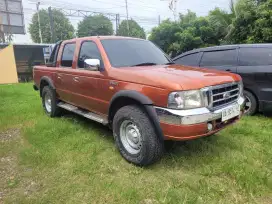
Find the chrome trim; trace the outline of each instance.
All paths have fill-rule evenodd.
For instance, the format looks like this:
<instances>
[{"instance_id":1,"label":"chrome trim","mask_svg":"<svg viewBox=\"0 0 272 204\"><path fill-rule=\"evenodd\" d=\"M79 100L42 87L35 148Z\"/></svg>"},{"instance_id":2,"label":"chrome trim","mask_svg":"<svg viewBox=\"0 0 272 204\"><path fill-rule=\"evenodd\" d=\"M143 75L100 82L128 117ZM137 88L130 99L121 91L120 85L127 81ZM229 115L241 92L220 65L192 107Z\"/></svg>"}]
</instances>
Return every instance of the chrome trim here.
<instances>
[{"instance_id":1,"label":"chrome trim","mask_svg":"<svg viewBox=\"0 0 272 204\"><path fill-rule=\"evenodd\" d=\"M195 124L204 123L216 120L222 118L222 111L227 108L231 107L233 105L238 103L240 106L241 112L244 108L245 101L244 97L240 96L236 101L232 102L232 104L225 106L222 108L214 111L207 109L209 108L202 107L204 108L200 108L185 110L179 110L166 108L158 107L155 106L155 109L160 120L160 122L163 122L168 124L181 125L190 125Z\"/></svg>"},{"instance_id":2,"label":"chrome trim","mask_svg":"<svg viewBox=\"0 0 272 204\"><path fill-rule=\"evenodd\" d=\"M221 99L215 100L212 102L216 103L214 102L218 102L226 100L225 98ZM231 96L228 98L226 99L231 99L232 98L240 96L238 95L240 94L236 94L232 96ZM226 92L225 91L225 93L226 93Z\"/></svg>"},{"instance_id":3,"label":"chrome trim","mask_svg":"<svg viewBox=\"0 0 272 204\"><path fill-rule=\"evenodd\" d=\"M229 91L223 92L226 93L230 93L236 91L238 91L238 95L239 93L239 88ZM213 96L217 96L223 94L221 93L217 94L213 94Z\"/></svg>"},{"instance_id":4,"label":"chrome trim","mask_svg":"<svg viewBox=\"0 0 272 204\"><path fill-rule=\"evenodd\" d=\"M217 110L223 108L228 105L233 103L236 101L234 98L234 101L230 101L230 102L222 104L223 105L214 106L214 103L230 99L237 97L237 99L238 101L239 96L239 92L240 89L239 82L231 82L233 83L229 83L218 85L208 87L210 88L210 95L211 103L209 105L209 109L213 110ZM235 91L238 91L238 93L235 95L234 95L227 99L223 99L213 100L213 97L216 96L223 95L225 93L230 93ZM215 94L213 94L213 91L219 89L233 86L237 85L238 88L236 88L232 90L219 93Z\"/></svg>"},{"instance_id":5,"label":"chrome trim","mask_svg":"<svg viewBox=\"0 0 272 204\"><path fill-rule=\"evenodd\" d=\"M227 83L213 86L210 86L210 87L212 90L217 89L224 88L229 86L238 85L239 87L239 82L230 82L232 83Z\"/></svg>"}]
</instances>

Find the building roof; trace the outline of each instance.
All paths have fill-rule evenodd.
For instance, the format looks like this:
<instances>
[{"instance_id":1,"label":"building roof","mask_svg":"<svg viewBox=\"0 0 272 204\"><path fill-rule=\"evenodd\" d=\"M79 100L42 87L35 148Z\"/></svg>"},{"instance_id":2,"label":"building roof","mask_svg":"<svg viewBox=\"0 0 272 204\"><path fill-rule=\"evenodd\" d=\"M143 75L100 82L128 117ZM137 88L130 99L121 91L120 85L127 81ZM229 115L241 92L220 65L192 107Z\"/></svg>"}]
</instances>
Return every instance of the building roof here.
<instances>
[{"instance_id":1,"label":"building roof","mask_svg":"<svg viewBox=\"0 0 272 204\"><path fill-rule=\"evenodd\" d=\"M46 44L30 43L12 43L10 44L16 47L47 47L55 45L53 44ZM11 45L8 43L0 43L0 48L3 48L9 46L7 45Z\"/></svg>"}]
</instances>

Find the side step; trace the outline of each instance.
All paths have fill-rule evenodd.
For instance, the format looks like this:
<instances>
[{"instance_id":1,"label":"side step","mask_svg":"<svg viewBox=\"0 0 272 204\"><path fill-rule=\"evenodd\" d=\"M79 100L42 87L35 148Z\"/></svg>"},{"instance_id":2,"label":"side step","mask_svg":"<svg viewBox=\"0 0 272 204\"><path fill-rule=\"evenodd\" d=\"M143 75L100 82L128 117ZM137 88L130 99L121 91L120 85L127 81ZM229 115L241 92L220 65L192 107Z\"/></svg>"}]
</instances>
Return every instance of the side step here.
<instances>
[{"instance_id":1,"label":"side step","mask_svg":"<svg viewBox=\"0 0 272 204\"><path fill-rule=\"evenodd\" d=\"M108 122L107 118L103 117L102 116L92 112L82 109L67 103L61 102L60 103L59 101L58 106L64 109L75 113L89 119L103 124L103 125L107 125L108 123Z\"/></svg>"}]
</instances>

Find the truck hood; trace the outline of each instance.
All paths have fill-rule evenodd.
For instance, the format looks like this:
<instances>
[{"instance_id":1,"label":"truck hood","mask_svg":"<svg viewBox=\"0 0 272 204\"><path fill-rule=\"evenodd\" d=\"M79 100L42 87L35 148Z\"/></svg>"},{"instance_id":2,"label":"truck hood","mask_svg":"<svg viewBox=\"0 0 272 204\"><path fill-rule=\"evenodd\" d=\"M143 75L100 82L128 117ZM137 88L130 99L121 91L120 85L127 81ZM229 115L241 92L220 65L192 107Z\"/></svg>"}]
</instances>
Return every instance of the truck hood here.
<instances>
[{"instance_id":1,"label":"truck hood","mask_svg":"<svg viewBox=\"0 0 272 204\"><path fill-rule=\"evenodd\" d=\"M158 87L163 88L178 89L182 90L199 89L205 87L221 84L228 83L241 80L240 76L238 75L227 72L208 69L202 68L183 66L177 65L158 65L154 66L147 66L133 67L115 68L124 74L118 75L126 78L122 80Z\"/></svg>"}]
</instances>

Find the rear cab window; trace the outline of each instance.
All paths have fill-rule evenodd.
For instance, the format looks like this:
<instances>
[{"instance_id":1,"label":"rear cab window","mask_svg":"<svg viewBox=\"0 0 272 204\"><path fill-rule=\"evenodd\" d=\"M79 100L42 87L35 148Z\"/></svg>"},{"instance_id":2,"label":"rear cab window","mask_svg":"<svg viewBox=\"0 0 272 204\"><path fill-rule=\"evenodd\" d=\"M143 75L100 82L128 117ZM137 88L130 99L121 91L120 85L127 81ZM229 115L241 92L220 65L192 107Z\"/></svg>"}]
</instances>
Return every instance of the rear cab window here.
<instances>
[{"instance_id":1,"label":"rear cab window","mask_svg":"<svg viewBox=\"0 0 272 204\"><path fill-rule=\"evenodd\" d=\"M175 60L175 63L183 65L194 66L199 66L199 61L202 54L200 51L199 53L195 53L180 57L180 58Z\"/></svg>"},{"instance_id":2,"label":"rear cab window","mask_svg":"<svg viewBox=\"0 0 272 204\"><path fill-rule=\"evenodd\" d=\"M72 68L73 61L76 45L75 43L67 43L66 45L65 43L63 50L61 60L61 66L64 67L68 68Z\"/></svg>"},{"instance_id":3,"label":"rear cab window","mask_svg":"<svg viewBox=\"0 0 272 204\"><path fill-rule=\"evenodd\" d=\"M261 48L253 47L251 48L240 48L239 57L239 65L242 66L259 66L272 65L272 48Z\"/></svg>"},{"instance_id":4,"label":"rear cab window","mask_svg":"<svg viewBox=\"0 0 272 204\"><path fill-rule=\"evenodd\" d=\"M200 65L201 67L210 66L216 66L233 65L237 65L237 51L236 49L233 49L229 50L221 50L204 52L201 61Z\"/></svg>"}]
</instances>

